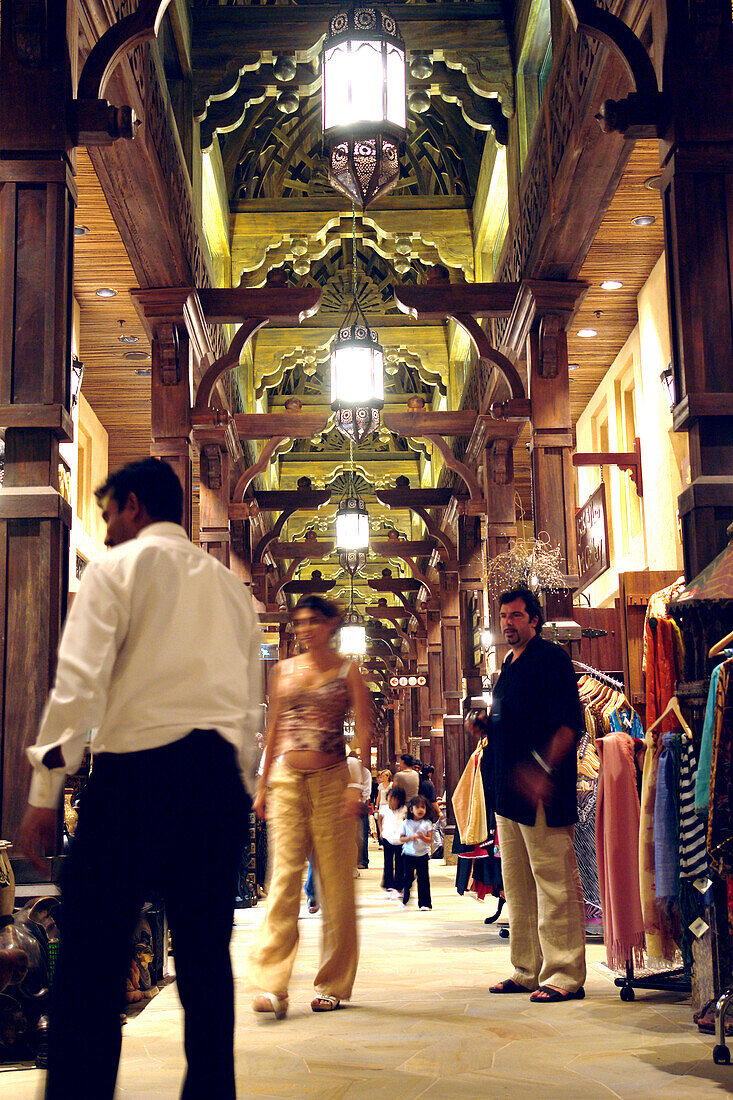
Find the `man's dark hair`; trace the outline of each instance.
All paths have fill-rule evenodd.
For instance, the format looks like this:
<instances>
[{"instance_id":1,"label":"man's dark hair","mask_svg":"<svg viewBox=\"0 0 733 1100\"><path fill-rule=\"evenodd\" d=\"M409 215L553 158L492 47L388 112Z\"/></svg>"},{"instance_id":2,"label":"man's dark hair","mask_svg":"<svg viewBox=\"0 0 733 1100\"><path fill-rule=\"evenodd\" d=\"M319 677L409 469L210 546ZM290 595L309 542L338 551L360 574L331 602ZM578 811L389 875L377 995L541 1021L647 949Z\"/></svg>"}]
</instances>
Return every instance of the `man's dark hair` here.
<instances>
[{"instance_id":1,"label":"man's dark hair","mask_svg":"<svg viewBox=\"0 0 733 1100\"><path fill-rule=\"evenodd\" d=\"M181 524L183 515L183 490L177 475L169 464L162 460L150 457L140 461L129 463L108 477L106 481L95 490L95 496L100 506L110 493L120 511L125 507L130 493L134 493L152 521L164 521Z\"/></svg>"},{"instance_id":2,"label":"man's dark hair","mask_svg":"<svg viewBox=\"0 0 733 1100\"><path fill-rule=\"evenodd\" d=\"M304 595L296 604L293 614L301 610L312 610L317 612L328 620L341 619L341 612L336 604L317 595Z\"/></svg>"},{"instance_id":3,"label":"man's dark hair","mask_svg":"<svg viewBox=\"0 0 733 1100\"><path fill-rule=\"evenodd\" d=\"M435 770L433 766L429 764L421 764L421 776L425 779L429 779L433 775Z\"/></svg>"},{"instance_id":4,"label":"man's dark hair","mask_svg":"<svg viewBox=\"0 0 733 1100\"><path fill-rule=\"evenodd\" d=\"M400 754L400 760L408 767L414 767L415 762L413 756L408 753Z\"/></svg>"},{"instance_id":5,"label":"man's dark hair","mask_svg":"<svg viewBox=\"0 0 733 1100\"><path fill-rule=\"evenodd\" d=\"M501 594L499 600L500 607L519 599L523 601L530 620L537 617L536 632L539 634L544 623L544 617L541 605L539 599L530 589L523 587L517 587Z\"/></svg>"},{"instance_id":6,"label":"man's dark hair","mask_svg":"<svg viewBox=\"0 0 733 1100\"><path fill-rule=\"evenodd\" d=\"M397 802L398 808L402 808L406 802L406 794L403 788L393 785L390 789L388 795L388 799L395 798Z\"/></svg>"}]
</instances>

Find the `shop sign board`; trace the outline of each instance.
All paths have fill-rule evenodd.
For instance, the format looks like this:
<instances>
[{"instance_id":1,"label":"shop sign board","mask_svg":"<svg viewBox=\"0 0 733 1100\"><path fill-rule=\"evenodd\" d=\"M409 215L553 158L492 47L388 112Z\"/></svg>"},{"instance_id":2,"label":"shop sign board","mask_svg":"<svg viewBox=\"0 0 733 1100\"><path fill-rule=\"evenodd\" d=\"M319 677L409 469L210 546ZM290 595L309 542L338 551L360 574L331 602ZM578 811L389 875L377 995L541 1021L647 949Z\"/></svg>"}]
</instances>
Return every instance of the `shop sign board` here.
<instances>
[{"instance_id":1,"label":"shop sign board","mask_svg":"<svg viewBox=\"0 0 733 1100\"><path fill-rule=\"evenodd\" d=\"M605 484L601 483L575 515L578 564L578 571L580 579L579 590L584 589L605 572L609 567L609 548L608 525L605 490Z\"/></svg>"},{"instance_id":2,"label":"shop sign board","mask_svg":"<svg viewBox=\"0 0 733 1100\"><path fill-rule=\"evenodd\" d=\"M395 676L391 677L389 683L392 688L421 687L427 686L428 680L426 676L422 675L412 675L408 676Z\"/></svg>"}]
</instances>

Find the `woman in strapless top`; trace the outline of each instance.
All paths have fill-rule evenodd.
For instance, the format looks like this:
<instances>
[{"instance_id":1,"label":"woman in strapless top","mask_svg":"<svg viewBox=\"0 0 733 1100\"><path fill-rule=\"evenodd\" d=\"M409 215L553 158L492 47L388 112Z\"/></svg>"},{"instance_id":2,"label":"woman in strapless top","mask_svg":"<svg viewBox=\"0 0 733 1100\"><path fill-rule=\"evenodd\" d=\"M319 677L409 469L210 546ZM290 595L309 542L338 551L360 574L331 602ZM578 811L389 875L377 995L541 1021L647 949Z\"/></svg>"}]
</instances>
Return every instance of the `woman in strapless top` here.
<instances>
[{"instance_id":1,"label":"woman in strapless top","mask_svg":"<svg viewBox=\"0 0 733 1100\"><path fill-rule=\"evenodd\" d=\"M292 619L301 654L278 664L270 680L267 746L254 806L257 815L267 818L272 847L273 867L266 916L250 960L252 983L262 991L253 1001L253 1011L285 1016L288 1005L288 986L297 950L299 910L304 869L310 855L317 871L323 924L320 965L315 981L316 996L310 1004L314 1011L331 1011L350 997L358 960L354 889L355 825L361 813L361 784L350 784L343 723L350 710L354 715L356 747L367 766L370 760L371 696L356 664L336 654L333 644L341 616L335 605L316 596L306 596L297 603Z\"/></svg>"}]
</instances>

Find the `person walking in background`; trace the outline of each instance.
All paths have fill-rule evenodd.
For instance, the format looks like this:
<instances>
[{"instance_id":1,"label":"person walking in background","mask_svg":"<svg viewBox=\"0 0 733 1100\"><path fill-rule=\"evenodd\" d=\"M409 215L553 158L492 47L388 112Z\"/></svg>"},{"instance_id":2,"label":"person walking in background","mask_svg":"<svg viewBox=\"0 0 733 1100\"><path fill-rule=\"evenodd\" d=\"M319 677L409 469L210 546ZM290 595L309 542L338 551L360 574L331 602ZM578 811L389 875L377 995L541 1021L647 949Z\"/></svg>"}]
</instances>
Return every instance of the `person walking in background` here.
<instances>
[{"instance_id":1,"label":"person walking in background","mask_svg":"<svg viewBox=\"0 0 733 1100\"><path fill-rule=\"evenodd\" d=\"M349 769L350 779L353 784L359 785L361 790L360 825L357 829L356 839L357 851L357 869L367 869L369 862L368 851L369 823L369 802L371 795L372 778L371 773L363 764L363 760L356 751L351 751L347 759L347 764Z\"/></svg>"},{"instance_id":2,"label":"person walking in background","mask_svg":"<svg viewBox=\"0 0 733 1100\"><path fill-rule=\"evenodd\" d=\"M332 644L341 621L337 606L317 596L304 596L294 608L293 623L300 654L277 665L272 676L265 762L254 803L257 814L267 814L272 842L272 872L266 915L250 957L251 982L262 992L253 999L252 1011L284 1017L288 1008L288 987L298 946L298 920L304 868L310 854L316 864L322 919L321 957L311 1006L314 1012L332 1011L351 995L358 959L354 882L355 828L362 812L362 783L349 779L343 724L350 709L354 712L355 738L363 757L369 759L372 712L370 695L357 666L337 655Z\"/></svg>"},{"instance_id":3,"label":"person walking in background","mask_svg":"<svg viewBox=\"0 0 733 1100\"><path fill-rule=\"evenodd\" d=\"M404 791L399 787L395 787L389 792L386 802L380 806L380 824L384 861L384 870L383 887L390 898L398 898L403 888L403 866L401 837L402 829L406 814L405 807L406 801Z\"/></svg>"},{"instance_id":4,"label":"person walking in background","mask_svg":"<svg viewBox=\"0 0 733 1100\"><path fill-rule=\"evenodd\" d=\"M252 601L244 585L215 559L190 543L182 526L183 496L180 483L170 465L151 457L115 472L97 491L110 554L86 567L65 625L59 649L55 683L44 711L36 744L28 752L33 768L28 808L20 830L19 845L38 868L57 828L58 806L66 775L79 769L88 730L92 729L93 768L81 800L77 830L61 873L62 913L60 951L53 984L46 1100L113 1100L121 1046L120 1020L134 932L142 906L154 889L163 895L172 936L178 992L184 1009L187 1068L183 1100L234 1100L234 997L229 949L239 862L247 833L250 800L241 779L252 782L257 765L257 733L261 697L260 632ZM204 905L192 905L192 868Z\"/></svg>"},{"instance_id":5,"label":"person walking in background","mask_svg":"<svg viewBox=\"0 0 733 1100\"><path fill-rule=\"evenodd\" d=\"M418 904L420 911L432 910L432 903L429 876L429 862L431 851L433 832L432 824L426 817L428 806L426 799L421 796L415 796L408 805L407 818L402 825L400 836L403 852L403 908L408 907L413 880L417 876Z\"/></svg>"},{"instance_id":6,"label":"person walking in background","mask_svg":"<svg viewBox=\"0 0 733 1100\"><path fill-rule=\"evenodd\" d=\"M415 768L415 762L410 753L400 754L400 765L395 773L393 782L404 790L408 802L413 798L417 796L419 792L419 776Z\"/></svg>"},{"instance_id":7,"label":"person walking in background","mask_svg":"<svg viewBox=\"0 0 733 1100\"><path fill-rule=\"evenodd\" d=\"M510 650L493 691L490 738L493 751L495 807L504 887L509 912L512 977L490 988L490 993L530 993L533 1002L550 1003L584 998L585 974L585 912L572 831L577 817L577 744L584 723L573 665L564 649L541 638L542 610L536 595L520 587L500 596L500 627Z\"/></svg>"}]
</instances>

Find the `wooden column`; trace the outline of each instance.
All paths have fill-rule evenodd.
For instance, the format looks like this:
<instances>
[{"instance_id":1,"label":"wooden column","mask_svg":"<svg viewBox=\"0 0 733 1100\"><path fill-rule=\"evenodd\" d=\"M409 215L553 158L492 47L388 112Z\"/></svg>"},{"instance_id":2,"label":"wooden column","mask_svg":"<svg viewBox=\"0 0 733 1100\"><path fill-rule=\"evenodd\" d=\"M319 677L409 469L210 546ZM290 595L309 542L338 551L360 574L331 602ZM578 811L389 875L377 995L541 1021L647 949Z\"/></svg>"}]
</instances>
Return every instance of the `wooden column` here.
<instances>
[{"instance_id":1,"label":"wooden column","mask_svg":"<svg viewBox=\"0 0 733 1100\"><path fill-rule=\"evenodd\" d=\"M0 699L2 838L14 841L27 798L30 769L24 749L35 740L39 719L53 675L61 623L66 610L70 509L59 493L59 440L71 440L70 395L73 214L76 196L66 115L71 93L65 0L48 5L36 0L5 0L0 21L0 345L0 427L6 428L4 481L0 496L0 629L2 633Z\"/></svg>"},{"instance_id":2,"label":"wooden column","mask_svg":"<svg viewBox=\"0 0 733 1100\"><path fill-rule=\"evenodd\" d=\"M435 769L434 780L438 793L442 793L444 788L443 715L441 617L439 600L426 604L428 685L427 690L428 718L430 722L431 754L431 761Z\"/></svg>"},{"instance_id":3,"label":"wooden column","mask_svg":"<svg viewBox=\"0 0 733 1100\"><path fill-rule=\"evenodd\" d=\"M459 573L457 563L439 567L441 644L443 688L443 737L445 788L447 796L447 820L450 826L455 823L450 798L461 774L463 726L462 707L462 674L463 666L461 640L461 615Z\"/></svg>"},{"instance_id":4,"label":"wooden column","mask_svg":"<svg viewBox=\"0 0 733 1100\"><path fill-rule=\"evenodd\" d=\"M234 430L230 425L226 427L213 427L194 431L194 438L200 453L200 499L199 542L203 549L212 554L228 568L230 561L229 505L231 490L231 474L230 451L227 435Z\"/></svg>"},{"instance_id":5,"label":"wooden column","mask_svg":"<svg viewBox=\"0 0 733 1100\"><path fill-rule=\"evenodd\" d=\"M154 324L152 346L151 402L151 455L167 461L176 472L183 488L184 504L183 525L190 538L191 533L192 471L190 432L189 359L189 339L186 330L167 322Z\"/></svg>"},{"instance_id":6,"label":"wooden column","mask_svg":"<svg viewBox=\"0 0 733 1100\"><path fill-rule=\"evenodd\" d=\"M496 440L486 446L484 454L484 476L486 507L483 547L486 564L490 563L495 557L507 551L517 532L516 521L513 445L507 440ZM501 640L501 635L498 604L491 593L487 592L484 597L489 619L484 623L490 631L495 644ZM497 654L497 664L501 661L502 648Z\"/></svg>"},{"instance_id":7,"label":"wooden column","mask_svg":"<svg viewBox=\"0 0 733 1100\"><path fill-rule=\"evenodd\" d=\"M548 536L552 545L559 546L563 570L568 578L568 587L565 593L553 597L547 610L550 617L572 618L572 592L577 583L574 518L575 504L572 460L573 442L570 408L566 329L587 289L583 283L526 281L521 286L509 323L507 342L516 354L526 356L531 406L531 437L530 441L534 529L536 536Z\"/></svg>"},{"instance_id":8,"label":"wooden column","mask_svg":"<svg viewBox=\"0 0 733 1100\"><path fill-rule=\"evenodd\" d=\"M733 300L730 275L733 262L733 78L730 4L723 0L701 0L694 4L681 4L674 0L663 0L654 7L654 57L670 113L670 124L660 144L672 358L677 400L673 428L689 432L691 485L679 497L686 576L691 579L726 546L726 529L733 519Z\"/></svg>"}]
</instances>

